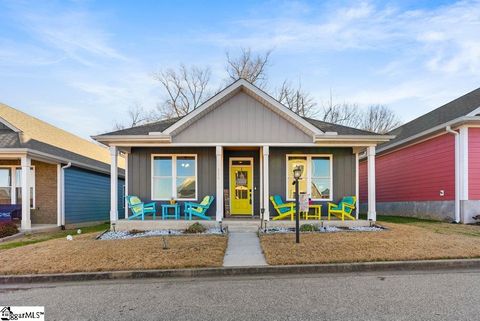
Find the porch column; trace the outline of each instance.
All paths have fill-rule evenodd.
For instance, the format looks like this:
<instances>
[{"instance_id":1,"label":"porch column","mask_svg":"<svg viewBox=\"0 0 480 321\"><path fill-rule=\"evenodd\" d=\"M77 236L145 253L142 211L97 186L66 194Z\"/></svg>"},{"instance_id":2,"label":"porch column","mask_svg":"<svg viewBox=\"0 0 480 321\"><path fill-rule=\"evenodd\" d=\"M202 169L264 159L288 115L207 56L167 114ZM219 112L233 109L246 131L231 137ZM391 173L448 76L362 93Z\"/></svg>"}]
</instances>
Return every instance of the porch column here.
<instances>
[{"instance_id":1,"label":"porch column","mask_svg":"<svg viewBox=\"0 0 480 321\"><path fill-rule=\"evenodd\" d=\"M21 187L22 199L22 211L21 230L31 230L30 200L30 175L31 159L26 155L21 157L21 183L22 189Z\"/></svg>"},{"instance_id":2,"label":"porch column","mask_svg":"<svg viewBox=\"0 0 480 321\"><path fill-rule=\"evenodd\" d=\"M216 146L216 221L218 222L223 220L224 212L224 207L223 200L224 202L223 193L223 146Z\"/></svg>"},{"instance_id":3,"label":"porch column","mask_svg":"<svg viewBox=\"0 0 480 321\"><path fill-rule=\"evenodd\" d=\"M355 216L358 221L359 215L360 202L359 197L359 153L357 152L355 152L355 180L355 187L356 199Z\"/></svg>"},{"instance_id":4,"label":"porch column","mask_svg":"<svg viewBox=\"0 0 480 321\"><path fill-rule=\"evenodd\" d=\"M130 195L129 194L128 187L129 178L128 165L128 161L129 153L125 152L124 154L125 164L125 182L124 193L125 199L123 200L124 202L125 215L125 219L128 219L129 210L128 209L128 204L126 196Z\"/></svg>"},{"instance_id":5,"label":"porch column","mask_svg":"<svg viewBox=\"0 0 480 321\"><path fill-rule=\"evenodd\" d=\"M376 186L375 177L375 146L367 147L368 176L368 220L376 221L376 197L375 190Z\"/></svg>"},{"instance_id":6,"label":"porch column","mask_svg":"<svg viewBox=\"0 0 480 321\"><path fill-rule=\"evenodd\" d=\"M118 220L118 169L117 165L118 161L118 151L116 146L110 146L111 164L111 168L110 177L111 181L110 206L110 220L112 224Z\"/></svg>"},{"instance_id":7,"label":"porch column","mask_svg":"<svg viewBox=\"0 0 480 321\"><path fill-rule=\"evenodd\" d=\"M63 187L62 170L62 166L61 164L57 164L57 226L61 226L62 224L62 199Z\"/></svg>"},{"instance_id":8,"label":"porch column","mask_svg":"<svg viewBox=\"0 0 480 321\"><path fill-rule=\"evenodd\" d=\"M269 146L263 146L262 151L263 149L263 201L264 211L265 209L264 216L264 220L269 221L270 217L269 212Z\"/></svg>"}]
</instances>

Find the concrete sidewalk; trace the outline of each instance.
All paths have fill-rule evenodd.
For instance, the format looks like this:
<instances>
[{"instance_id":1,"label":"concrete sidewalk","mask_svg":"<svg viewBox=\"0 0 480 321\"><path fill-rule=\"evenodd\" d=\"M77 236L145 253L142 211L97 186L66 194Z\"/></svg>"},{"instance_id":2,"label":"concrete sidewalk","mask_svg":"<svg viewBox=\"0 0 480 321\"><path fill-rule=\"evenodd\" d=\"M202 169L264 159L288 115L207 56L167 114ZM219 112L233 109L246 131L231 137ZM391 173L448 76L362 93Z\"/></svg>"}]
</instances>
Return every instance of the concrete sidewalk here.
<instances>
[{"instance_id":1,"label":"concrete sidewalk","mask_svg":"<svg viewBox=\"0 0 480 321\"><path fill-rule=\"evenodd\" d=\"M256 228L246 227L236 227L238 228L229 229L229 234L228 243L224 259L223 266L227 267L242 266L263 266L267 265L263 252L260 245L260 241L256 232Z\"/></svg>"}]
</instances>

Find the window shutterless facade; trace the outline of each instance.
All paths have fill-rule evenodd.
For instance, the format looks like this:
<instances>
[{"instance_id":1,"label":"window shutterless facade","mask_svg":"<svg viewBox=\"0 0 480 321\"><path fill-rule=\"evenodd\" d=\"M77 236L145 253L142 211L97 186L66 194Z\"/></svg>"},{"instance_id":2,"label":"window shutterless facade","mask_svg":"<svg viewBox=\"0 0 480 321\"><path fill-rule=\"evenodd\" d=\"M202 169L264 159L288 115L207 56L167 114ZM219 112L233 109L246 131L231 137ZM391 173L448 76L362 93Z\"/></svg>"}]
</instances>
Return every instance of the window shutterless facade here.
<instances>
[{"instance_id":1,"label":"window shutterless facade","mask_svg":"<svg viewBox=\"0 0 480 321\"><path fill-rule=\"evenodd\" d=\"M21 204L22 200L21 183L22 185L21 175L22 177L22 171L21 167L15 166L0 166L0 204ZM31 209L35 209L35 168L31 166L30 171L30 205Z\"/></svg>"},{"instance_id":2,"label":"window shutterless facade","mask_svg":"<svg viewBox=\"0 0 480 321\"><path fill-rule=\"evenodd\" d=\"M152 159L151 195L152 200L168 200L172 199L181 200L197 200L198 193L197 160L197 155L188 155L184 154L172 155L157 155L153 154Z\"/></svg>"},{"instance_id":3,"label":"window shutterless facade","mask_svg":"<svg viewBox=\"0 0 480 321\"><path fill-rule=\"evenodd\" d=\"M333 196L333 168L332 155L287 155L286 160L287 164L286 168L287 172L286 175L287 179L286 186L286 196L287 200L294 200L295 196L295 186L291 184L294 180L293 173L293 169L298 166L302 169L301 179L299 181L299 193L306 193L313 201L331 201Z\"/></svg>"}]
</instances>

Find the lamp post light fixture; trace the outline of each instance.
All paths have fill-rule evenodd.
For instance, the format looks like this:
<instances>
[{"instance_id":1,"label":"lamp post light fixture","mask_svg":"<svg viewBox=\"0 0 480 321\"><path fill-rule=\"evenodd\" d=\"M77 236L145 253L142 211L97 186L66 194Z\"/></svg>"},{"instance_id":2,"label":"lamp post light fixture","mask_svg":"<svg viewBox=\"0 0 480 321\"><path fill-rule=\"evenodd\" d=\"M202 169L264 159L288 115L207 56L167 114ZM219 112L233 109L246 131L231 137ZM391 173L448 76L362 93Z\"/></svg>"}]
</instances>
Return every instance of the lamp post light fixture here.
<instances>
[{"instance_id":1,"label":"lamp post light fixture","mask_svg":"<svg viewBox=\"0 0 480 321\"><path fill-rule=\"evenodd\" d=\"M300 216L299 201L299 184L298 182L301 177L301 175L303 171L303 167L301 166L296 166L293 170L294 177L294 181L293 183L295 186L295 202L296 222L296 229L295 227L296 233L296 243L300 243L300 235L299 230L300 226L299 221Z\"/></svg>"}]
</instances>

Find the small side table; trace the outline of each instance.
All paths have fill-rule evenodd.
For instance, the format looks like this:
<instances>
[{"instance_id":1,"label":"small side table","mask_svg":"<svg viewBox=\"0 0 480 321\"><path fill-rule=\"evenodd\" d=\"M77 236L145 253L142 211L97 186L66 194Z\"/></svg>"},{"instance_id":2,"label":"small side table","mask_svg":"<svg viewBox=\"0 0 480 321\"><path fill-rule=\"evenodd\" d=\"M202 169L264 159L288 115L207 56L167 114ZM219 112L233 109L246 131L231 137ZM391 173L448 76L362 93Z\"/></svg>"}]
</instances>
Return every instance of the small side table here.
<instances>
[{"instance_id":1,"label":"small side table","mask_svg":"<svg viewBox=\"0 0 480 321\"><path fill-rule=\"evenodd\" d=\"M311 219L309 218L321 220L321 209L322 205L318 204L311 204L313 205L309 205L309 211L304 213L305 217L306 220ZM314 209L314 213L310 214L310 209Z\"/></svg>"},{"instance_id":2,"label":"small side table","mask_svg":"<svg viewBox=\"0 0 480 321\"><path fill-rule=\"evenodd\" d=\"M161 205L162 213L162 220L170 218L174 218L176 220L180 218L180 206L177 202L176 204L163 204ZM171 207L174 211L174 214L169 214L169 209L171 209Z\"/></svg>"}]
</instances>

